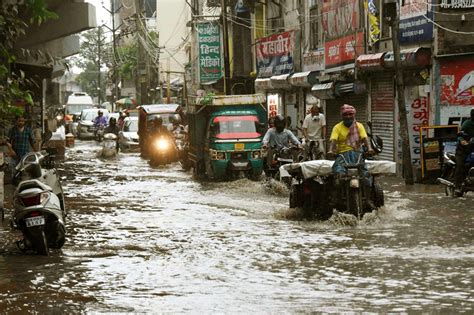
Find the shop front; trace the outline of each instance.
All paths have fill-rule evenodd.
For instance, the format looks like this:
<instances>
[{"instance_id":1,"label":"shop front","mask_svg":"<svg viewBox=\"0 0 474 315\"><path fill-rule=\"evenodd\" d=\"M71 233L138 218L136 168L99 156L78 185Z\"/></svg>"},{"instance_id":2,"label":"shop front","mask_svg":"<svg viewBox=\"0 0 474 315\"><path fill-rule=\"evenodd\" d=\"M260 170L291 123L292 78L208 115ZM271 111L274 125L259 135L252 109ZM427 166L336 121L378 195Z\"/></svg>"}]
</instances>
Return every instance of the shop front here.
<instances>
[{"instance_id":1,"label":"shop front","mask_svg":"<svg viewBox=\"0 0 474 315\"><path fill-rule=\"evenodd\" d=\"M373 133L381 137L384 143L384 149L379 158L393 161L400 160L399 136L395 131L399 129L396 101L396 96L394 76L394 56L392 51L379 53L363 55L359 56L356 61L356 66L359 72L360 77L365 79L369 87L370 105L370 117L373 127ZM421 114L415 112L412 107L418 104L427 104L429 97L424 91L426 90L425 86L429 73L429 66L431 62L431 51L429 48L417 47L419 48L405 49L401 51L401 64L403 68L405 87L404 97L408 113L412 113L411 117L408 117L413 164L417 165L419 161L419 152L418 125L423 122L418 121Z\"/></svg>"}]
</instances>

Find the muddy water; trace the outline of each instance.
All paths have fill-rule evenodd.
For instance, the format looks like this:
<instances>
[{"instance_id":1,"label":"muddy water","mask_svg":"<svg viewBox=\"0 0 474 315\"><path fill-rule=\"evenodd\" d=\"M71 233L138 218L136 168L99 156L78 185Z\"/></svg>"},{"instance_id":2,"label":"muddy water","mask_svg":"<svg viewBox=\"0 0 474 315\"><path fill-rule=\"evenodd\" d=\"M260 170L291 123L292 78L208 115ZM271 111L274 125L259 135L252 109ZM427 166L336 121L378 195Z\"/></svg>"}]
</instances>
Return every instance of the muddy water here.
<instances>
[{"instance_id":1,"label":"muddy water","mask_svg":"<svg viewBox=\"0 0 474 315\"><path fill-rule=\"evenodd\" d=\"M93 142L80 142L68 152L68 158L61 170L69 211L67 244L48 258L22 254L12 245L17 236L7 228L0 230L0 312L243 312L362 311L385 312L473 312L474 245L472 228L474 215L473 197L454 200L445 198L438 187L418 186L408 189L395 179L385 180L386 204L377 215L355 227L299 220L296 211L286 209L288 202L283 188L245 180L227 183L198 182L177 166L152 169L135 154L121 154L116 160L97 159L95 152L98 148Z\"/></svg>"}]
</instances>

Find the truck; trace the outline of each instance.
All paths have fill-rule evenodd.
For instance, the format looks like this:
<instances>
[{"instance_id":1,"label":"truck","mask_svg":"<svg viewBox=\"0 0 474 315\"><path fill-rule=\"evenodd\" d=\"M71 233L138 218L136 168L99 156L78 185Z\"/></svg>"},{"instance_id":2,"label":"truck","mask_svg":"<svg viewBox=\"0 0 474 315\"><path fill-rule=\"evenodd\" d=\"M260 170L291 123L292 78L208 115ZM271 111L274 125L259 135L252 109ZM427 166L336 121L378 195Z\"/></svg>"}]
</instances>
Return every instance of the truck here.
<instances>
[{"instance_id":1,"label":"truck","mask_svg":"<svg viewBox=\"0 0 474 315\"><path fill-rule=\"evenodd\" d=\"M265 105L265 96L261 94L248 94L248 95L214 96L198 97L188 102L187 108L189 151L188 156L195 175L200 178L206 177L210 179L224 180L245 177L255 180L259 179L263 170L262 141L267 124L267 113Z\"/></svg>"},{"instance_id":2,"label":"truck","mask_svg":"<svg viewBox=\"0 0 474 315\"><path fill-rule=\"evenodd\" d=\"M93 108L94 104L91 96L84 92L74 92L73 94L69 95L68 99L64 107L64 116L66 131L66 133L76 133L77 123L73 120L75 119L77 120L82 110L85 109Z\"/></svg>"}]
</instances>

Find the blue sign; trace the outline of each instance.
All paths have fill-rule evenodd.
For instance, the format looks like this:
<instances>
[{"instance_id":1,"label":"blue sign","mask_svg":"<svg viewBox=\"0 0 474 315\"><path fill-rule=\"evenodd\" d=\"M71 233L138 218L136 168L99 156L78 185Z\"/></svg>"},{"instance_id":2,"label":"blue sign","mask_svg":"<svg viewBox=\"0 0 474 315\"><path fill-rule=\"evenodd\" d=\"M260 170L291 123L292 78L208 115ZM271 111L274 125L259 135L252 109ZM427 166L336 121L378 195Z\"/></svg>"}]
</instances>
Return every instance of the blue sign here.
<instances>
[{"instance_id":1,"label":"blue sign","mask_svg":"<svg viewBox=\"0 0 474 315\"><path fill-rule=\"evenodd\" d=\"M433 40L433 24L429 21L433 19L433 13L431 9L428 9L428 5L426 0L414 0L401 7L400 13L399 34L399 39L400 43L410 43L427 42Z\"/></svg>"}]
</instances>

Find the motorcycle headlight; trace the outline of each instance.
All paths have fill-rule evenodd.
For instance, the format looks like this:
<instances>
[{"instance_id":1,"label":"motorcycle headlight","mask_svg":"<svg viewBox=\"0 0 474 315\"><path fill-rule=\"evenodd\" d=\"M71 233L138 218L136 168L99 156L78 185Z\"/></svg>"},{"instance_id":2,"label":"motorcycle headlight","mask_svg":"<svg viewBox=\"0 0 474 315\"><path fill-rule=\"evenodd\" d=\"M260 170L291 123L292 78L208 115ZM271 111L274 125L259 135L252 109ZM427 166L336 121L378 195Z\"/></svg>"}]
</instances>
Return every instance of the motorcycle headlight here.
<instances>
[{"instance_id":1,"label":"motorcycle headlight","mask_svg":"<svg viewBox=\"0 0 474 315\"><path fill-rule=\"evenodd\" d=\"M155 141L155 148L162 151L168 150L170 145L169 141L167 139L163 139L163 138Z\"/></svg>"}]
</instances>

